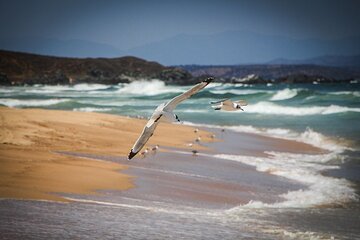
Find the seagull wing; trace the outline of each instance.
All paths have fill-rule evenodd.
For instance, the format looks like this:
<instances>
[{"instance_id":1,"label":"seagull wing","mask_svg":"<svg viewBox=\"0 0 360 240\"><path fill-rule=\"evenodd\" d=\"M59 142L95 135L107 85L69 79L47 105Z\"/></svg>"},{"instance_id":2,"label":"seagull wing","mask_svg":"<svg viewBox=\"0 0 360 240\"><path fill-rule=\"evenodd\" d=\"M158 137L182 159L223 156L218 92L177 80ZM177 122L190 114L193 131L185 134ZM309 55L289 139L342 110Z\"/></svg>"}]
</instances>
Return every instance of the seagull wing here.
<instances>
[{"instance_id":1,"label":"seagull wing","mask_svg":"<svg viewBox=\"0 0 360 240\"><path fill-rule=\"evenodd\" d=\"M164 110L165 111L173 111L178 104L188 98L200 91L200 90L204 88L215 78L212 77L210 77L197 84L193 87L184 93L181 94L177 96L172 99L165 105Z\"/></svg>"},{"instance_id":2,"label":"seagull wing","mask_svg":"<svg viewBox=\"0 0 360 240\"><path fill-rule=\"evenodd\" d=\"M233 102L236 103L240 105L241 106L246 106L249 104L244 100L240 100Z\"/></svg>"},{"instance_id":3,"label":"seagull wing","mask_svg":"<svg viewBox=\"0 0 360 240\"><path fill-rule=\"evenodd\" d=\"M210 102L210 104L214 104L221 103L229 99L227 98L228 99L223 99L218 101L214 101Z\"/></svg>"},{"instance_id":4,"label":"seagull wing","mask_svg":"<svg viewBox=\"0 0 360 240\"><path fill-rule=\"evenodd\" d=\"M143 130L141 134L133 146L128 156L128 160L131 160L143 147L153 134L154 131L158 124L160 119L162 116L162 114L160 114L157 118L153 118L153 117L148 121Z\"/></svg>"}]
</instances>

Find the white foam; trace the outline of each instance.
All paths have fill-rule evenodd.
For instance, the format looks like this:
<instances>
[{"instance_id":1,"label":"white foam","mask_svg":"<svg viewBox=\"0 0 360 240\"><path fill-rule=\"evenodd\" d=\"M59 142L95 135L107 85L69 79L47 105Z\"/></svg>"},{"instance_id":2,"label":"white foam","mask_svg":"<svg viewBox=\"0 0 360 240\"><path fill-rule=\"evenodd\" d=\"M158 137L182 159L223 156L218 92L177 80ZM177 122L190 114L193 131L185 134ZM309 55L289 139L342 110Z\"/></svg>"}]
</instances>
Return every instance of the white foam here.
<instances>
[{"instance_id":1,"label":"white foam","mask_svg":"<svg viewBox=\"0 0 360 240\"><path fill-rule=\"evenodd\" d=\"M327 92L327 94L336 95L352 95L356 97L360 97L360 92L358 91L338 91L336 92Z\"/></svg>"},{"instance_id":2,"label":"white foam","mask_svg":"<svg viewBox=\"0 0 360 240\"><path fill-rule=\"evenodd\" d=\"M73 111L88 112L107 112L112 110L112 108L100 108L88 107L85 107L81 108L77 108L73 109Z\"/></svg>"},{"instance_id":3,"label":"white foam","mask_svg":"<svg viewBox=\"0 0 360 240\"><path fill-rule=\"evenodd\" d=\"M32 90L32 91L36 90L40 92L43 91L48 92L52 92L71 91L91 91L105 89L109 88L109 86L107 85L102 84L98 84L80 83L82 84L68 85L40 85L36 88Z\"/></svg>"},{"instance_id":4,"label":"white foam","mask_svg":"<svg viewBox=\"0 0 360 240\"><path fill-rule=\"evenodd\" d=\"M206 214L209 216L217 216L219 212L215 211L204 211L204 209L198 208L193 207L183 206L179 209L179 205L175 206L171 204L167 204L162 202L151 201L151 204L142 205L136 204L130 204L111 202L100 201L87 199L83 199L68 197L64 197L64 198L74 202L92 204L107 206L114 207L127 208L143 210L153 212L157 212L173 214L186 215L198 215L203 216L201 215ZM142 203L137 199L130 199L134 202Z\"/></svg>"},{"instance_id":5,"label":"white foam","mask_svg":"<svg viewBox=\"0 0 360 240\"><path fill-rule=\"evenodd\" d=\"M329 169L335 169L339 166L324 164L339 156L335 153L331 153L318 155L296 154L272 152L266 152L273 157L256 157L235 155L219 154L214 157L239 162L256 167L256 171L266 172L293 180L297 181L307 186L305 189L293 191L280 195L284 200L273 204L269 204L258 201L251 201L247 204L228 210L232 212L245 208L303 208L316 206L326 204L340 204L357 199L357 195L350 182L344 179L340 179L324 176L319 172Z\"/></svg>"},{"instance_id":6,"label":"white foam","mask_svg":"<svg viewBox=\"0 0 360 240\"><path fill-rule=\"evenodd\" d=\"M335 105L325 106L298 107L284 106L269 102L263 102L263 101L255 104L249 105L246 109L245 113L254 113L274 115L290 115L295 116L318 115L323 115L339 113L348 112L360 112L360 108L353 108L342 106Z\"/></svg>"},{"instance_id":7,"label":"white foam","mask_svg":"<svg viewBox=\"0 0 360 240\"><path fill-rule=\"evenodd\" d=\"M17 91L16 90L9 88L0 88L0 93L9 93Z\"/></svg>"},{"instance_id":8,"label":"white foam","mask_svg":"<svg viewBox=\"0 0 360 240\"><path fill-rule=\"evenodd\" d=\"M202 109L183 109L185 110L180 109L176 111L178 111L178 112L193 113L208 113L208 110Z\"/></svg>"},{"instance_id":9,"label":"white foam","mask_svg":"<svg viewBox=\"0 0 360 240\"><path fill-rule=\"evenodd\" d=\"M223 90L210 90L211 93L218 94L228 94L228 93L236 95L246 95L262 93L268 93L271 91L261 90L243 89L225 89Z\"/></svg>"},{"instance_id":10,"label":"white foam","mask_svg":"<svg viewBox=\"0 0 360 240\"><path fill-rule=\"evenodd\" d=\"M129 84L123 85L123 87L118 90L117 89L117 93L129 94L150 96L167 93L180 93L185 91L183 87L167 86L166 86L164 82L159 80L154 79L154 80L149 81L141 80L132 82Z\"/></svg>"},{"instance_id":11,"label":"white foam","mask_svg":"<svg viewBox=\"0 0 360 240\"><path fill-rule=\"evenodd\" d=\"M296 89L291 89L288 88L281 90L276 93L270 100L272 101L276 101L290 99L296 96L298 92L298 90Z\"/></svg>"},{"instance_id":12,"label":"white foam","mask_svg":"<svg viewBox=\"0 0 360 240\"><path fill-rule=\"evenodd\" d=\"M0 104L10 107L17 107L21 106L24 107L28 106L29 107L44 106L48 106L57 104L63 102L70 101L67 99L56 99L38 100L28 100L10 99L0 99Z\"/></svg>"}]
</instances>

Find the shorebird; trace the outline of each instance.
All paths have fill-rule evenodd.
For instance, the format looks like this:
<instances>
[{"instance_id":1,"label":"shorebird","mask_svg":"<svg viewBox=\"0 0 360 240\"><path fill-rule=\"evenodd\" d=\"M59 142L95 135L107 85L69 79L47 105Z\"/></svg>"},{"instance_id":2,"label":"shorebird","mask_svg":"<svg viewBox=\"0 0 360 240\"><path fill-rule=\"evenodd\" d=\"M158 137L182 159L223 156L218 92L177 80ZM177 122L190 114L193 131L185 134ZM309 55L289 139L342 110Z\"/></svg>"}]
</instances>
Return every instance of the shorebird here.
<instances>
[{"instance_id":1,"label":"shorebird","mask_svg":"<svg viewBox=\"0 0 360 240\"><path fill-rule=\"evenodd\" d=\"M196 150L192 150L193 156L197 156L198 151Z\"/></svg>"},{"instance_id":2,"label":"shorebird","mask_svg":"<svg viewBox=\"0 0 360 240\"><path fill-rule=\"evenodd\" d=\"M157 146L154 146L151 150L155 152L159 149L159 145L155 145Z\"/></svg>"},{"instance_id":3,"label":"shorebird","mask_svg":"<svg viewBox=\"0 0 360 240\"><path fill-rule=\"evenodd\" d=\"M200 142L201 141L201 137L197 137L195 140L195 142Z\"/></svg>"},{"instance_id":4,"label":"shorebird","mask_svg":"<svg viewBox=\"0 0 360 240\"><path fill-rule=\"evenodd\" d=\"M156 128L158 124L160 119L162 118L167 121L173 122L180 121L177 115L172 112L178 104L195 94L205 87L215 79L212 77L210 77L197 84L186 92L179 95L170 100L169 102L161 104L156 108L150 119L145 126L141 134L133 146L128 156L128 160L131 160L143 147L153 134L153 133Z\"/></svg>"},{"instance_id":5,"label":"shorebird","mask_svg":"<svg viewBox=\"0 0 360 240\"><path fill-rule=\"evenodd\" d=\"M142 157L145 158L149 151L149 148L147 148L142 152L141 153Z\"/></svg>"},{"instance_id":6,"label":"shorebird","mask_svg":"<svg viewBox=\"0 0 360 240\"><path fill-rule=\"evenodd\" d=\"M194 128L194 133L196 133L200 130L197 128L195 130Z\"/></svg>"},{"instance_id":7,"label":"shorebird","mask_svg":"<svg viewBox=\"0 0 360 240\"><path fill-rule=\"evenodd\" d=\"M240 107L242 106L246 106L247 104L248 103L244 100L232 101L229 99L225 99L218 101L210 102L210 104L219 104L217 105L211 106L216 110L233 111L241 110L244 111L244 109Z\"/></svg>"}]
</instances>

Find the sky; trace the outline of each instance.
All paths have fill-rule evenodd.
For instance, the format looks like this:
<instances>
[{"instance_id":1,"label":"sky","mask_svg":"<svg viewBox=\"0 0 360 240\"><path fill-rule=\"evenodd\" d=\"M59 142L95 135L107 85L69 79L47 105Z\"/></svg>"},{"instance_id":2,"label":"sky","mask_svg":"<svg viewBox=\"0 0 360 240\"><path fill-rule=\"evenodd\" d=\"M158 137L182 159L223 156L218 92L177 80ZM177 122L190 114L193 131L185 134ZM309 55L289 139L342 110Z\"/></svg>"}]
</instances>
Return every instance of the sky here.
<instances>
[{"instance_id":1,"label":"sky","mask_svg":"<svg viewBox=\"0 0 360 240\"><path fill-rule=\"evenodd\" d=\"M356 0L233 0L165 0L132 0L128 1L120 0L30 0L0 0L0 23L1 37L14 38L25 38L30 37L51 38L63 40L84 40L107 44L115 47L120 50L128 50L136 47L174 37L181 34L200 35L206 35L230 31L249 31L274 36L282 36L297 39L335 39L353 36L360 36L360 1Z\"/></svg>"},{"instance_id":2,"label":"sky","mask_svg":"<svg viewBox=\"0 0 360 240\"><path fill-rule=\"evenodd\" d=\"M7 1L1 0L0 7L1 11L0 20L1 35L11 36L30 36L66 39L81 39L110 44L124 50L151 42L157 41L180 34L209 34L227 31L248 30L269 35L281 35L294 38L338 38L355 35L360 36L360 1L340 0L336 1L330 0L325 1L313 0L290 1L278 0L261 1L255 0L243 1L215 0L203 1L174 1L170 0L164 1L117 1L109 0L105 1L83 0L37 0L27 1L11 0Z\"/></svg>"}]
</instances>

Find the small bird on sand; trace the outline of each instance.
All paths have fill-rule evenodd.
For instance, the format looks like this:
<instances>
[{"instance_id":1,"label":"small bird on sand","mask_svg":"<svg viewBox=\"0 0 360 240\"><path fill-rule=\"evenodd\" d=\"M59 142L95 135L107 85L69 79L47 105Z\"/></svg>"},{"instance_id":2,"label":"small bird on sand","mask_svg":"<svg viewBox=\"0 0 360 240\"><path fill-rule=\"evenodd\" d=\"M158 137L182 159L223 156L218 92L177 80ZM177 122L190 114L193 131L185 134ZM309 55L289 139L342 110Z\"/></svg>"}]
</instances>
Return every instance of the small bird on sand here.
<instances>
[{"instance_id":1,"label":"small bird on sand","mask_svg":"<svg viewBox=\"0 0 360 240\"><path fill-rule=\"evenodd\" d=\"M200 130L197 128L195 130L194 128L194 133L196 133Z\"/></svg>"},{"instance_id":2,"label":"small bird on sand","mask_svg":"<svg viewBox=\"0 0 360 240\"><path fill-rule=\"evenodd\" d=\"M154 152L155 152L159 149L159 145L155 145L151 150Z\"/></svg>"},{"instance_id":3,"label":"small bird on sand","mask_svg":"<svg viewBox=\"0 0 360 240\"><path fill-rule=\"evenodd\" d=\"M149 152L149 148L146 148L142 153L141 151L141 155L144 159L146 156Z\"/></svg>"},{"instance_id":4,"label":"small bird on sand","mask_svg":"<svg viewBox=\"0 0 360 240\"><path fill-rule=\"evenodd\" d=\"M131 160L143 147L153 134L153 133L157 126L161 118L168 121L173 122L180 121L177 115L172 112L178 104L195 94L204 88L214 80L214 77L210 77L197 84L187 91L175 97L168 102L159 105L155 110L150 119L145 126L141 134L133 146L128 156L128 160Z\"/></svg>"},{"instance_id":5,"label":"small bird on sand","mask_svg":"<svg viewBox=\"0 0 360 240\"><path fill-rule=\"evenodd\" d=\"M214 105L212 106L214 110L235 111L241 110L244 111L244 109L240 107L243 106L247 106L247 102L244 100L232 101L229 99L225 99L218 101L210 102L210 104L217 104L219 105Z\"/></svg>"},{"instance_id":6,"label":"small bird on sand","mask_svg":"<svg viewBox=\"0 0 360 240\"><path fill-rule=\"evenodd\" d=\"M197 156L198 151L196 150L192 150L193 156Z\"/></svg>"},{"instance_id":7,"label":"small bird on sand","mask_svg":"<svg viewBox=\"0 0 360 240\"><path fill-rule=\"evenodd\" d=\"M187 146L192 147L193 145L193 143L188 143Z\"/></svg>"},{"instance_id":8,"label":"small bird on sand","mask_svg":"<svg viewBox=\"0 0 360 240\"><path fill-rule=\"evenodd\" d=\"M216 137L215 133L214 135L213 133L210 137L213 139Z\"/></svg>"},{"instance_id":9,"label":"small bird on sand","mask_svg":"<svg viewBox=\"0 0 360 240\"><path fill-rule=\"evenodd\" d=\"M201 137L197 137L195 140L195 142L200 142L201 141Z\"/></svg>"}]
</instances>

